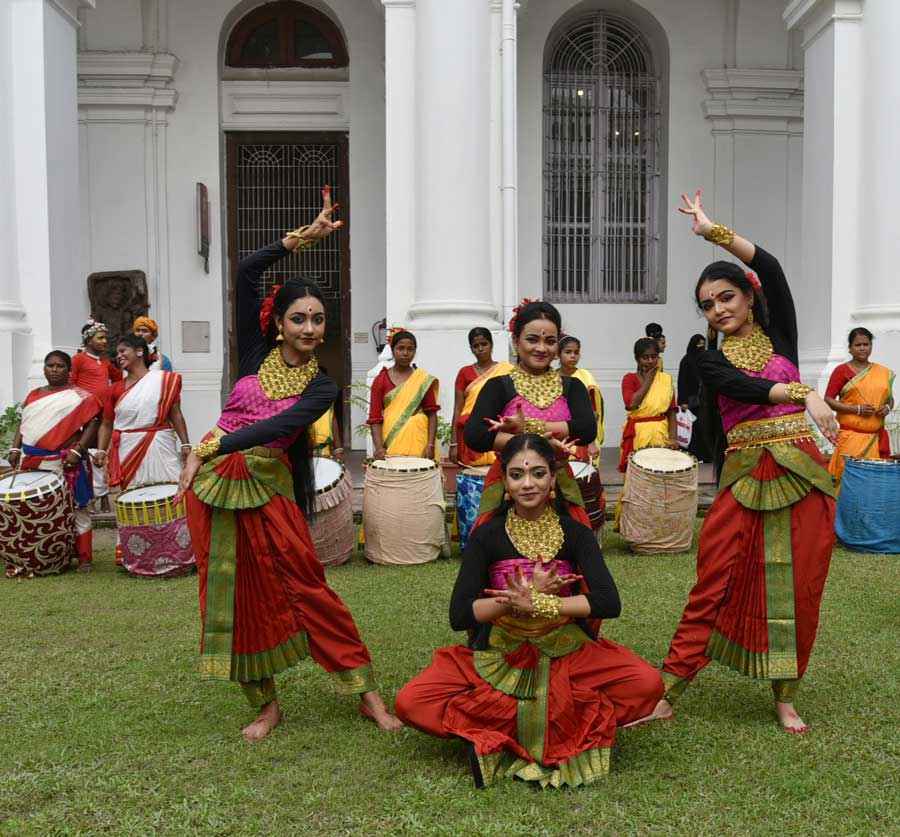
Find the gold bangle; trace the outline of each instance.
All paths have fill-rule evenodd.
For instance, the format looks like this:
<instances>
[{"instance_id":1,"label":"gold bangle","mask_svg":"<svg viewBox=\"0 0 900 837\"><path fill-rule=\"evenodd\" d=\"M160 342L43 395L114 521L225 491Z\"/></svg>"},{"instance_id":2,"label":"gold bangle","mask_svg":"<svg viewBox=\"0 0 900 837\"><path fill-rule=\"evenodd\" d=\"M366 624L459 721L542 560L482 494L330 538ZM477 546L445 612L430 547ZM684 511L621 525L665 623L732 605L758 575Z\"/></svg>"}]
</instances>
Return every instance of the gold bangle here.
<instances>
[{"instance_id":1,"label":"gold bangle","mask_svg":"<svg viewBox=\"0 0 900 837\"><path fill-rule=\"evenodd\" d=\"M559 618L561 606L561 599L557 596L540 593L532 586L531 591L532 606L534 615L551 621Z\"/></svg>"},{"instance_id":2,"label":"gold bangle","mask_svg":"<svg viewBox=\"0 0 900 837\"><path fill-rule=\"evenodd\" d=\"M812 387L798 382L793 382L786 385L788 397L791 403L804 406L807 395L814 390Z\"/></svg>"},{"instance_id":3,"label":"gold bangle","mask_svg":"<svg viewBox=\"0 0 900 837\"><path fill-rule=\"evenodd\" d=\"M546 423L544 420L532 418L526 418L524 425L524 432L539 435L543 435L547 432Z\"/></svg>"},{"instance_id":4,"label":"gold bangle","mask_svg":"<svg viewBox=\"0 0 900 837\"><path fill-rule=\"evenodd\" d=\"M704 238L711 243L722 246L730 246L733 242L736 233L731 229L722 224L716 223L704 234Z\"/></svg>"},{"instance_id":5,"label":"gold bangle","mask_svg":"<svg viewBox=\"0 0 900 837\"><path fill-rule=\"evenodd\" d=\"M309 224L298 228L285 234L285 238L292 238L298 240L298 245L295 251L299 251L310 248L315 245L316 241L304 238L304 235L309 228Z\"/></svg>"},{"instance_id":6,"label":"gold bangle","mask_svg":"<svg viewBox=\"0 0 900 837\"><path fill-rule=\"evenodd\" d=\"M220 437L213 437L195 446L192 452L204 463L217 456L220 446Z\"/></svg>"}]
</instances>

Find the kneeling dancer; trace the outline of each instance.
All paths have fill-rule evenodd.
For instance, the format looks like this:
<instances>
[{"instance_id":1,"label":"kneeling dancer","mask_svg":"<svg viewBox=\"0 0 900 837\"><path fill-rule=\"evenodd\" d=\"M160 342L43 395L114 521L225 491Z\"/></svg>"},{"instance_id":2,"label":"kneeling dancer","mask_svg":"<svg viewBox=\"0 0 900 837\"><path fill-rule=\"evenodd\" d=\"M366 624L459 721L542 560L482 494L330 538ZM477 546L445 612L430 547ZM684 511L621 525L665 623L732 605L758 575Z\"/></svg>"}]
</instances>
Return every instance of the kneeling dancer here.
<instances>
[{"instance_id":1,"label":"kneeling dancer","mask_svg":"<svg viewBox=\"0 0 900 837\"><path fill-rule=\"evenodd\" d=\"M437 737L459 737L471 743L470 762L476 786L482 787L506 776L558 787L584 785L606 774L617 728L645 719L664 691L659 672L627 648L596 636L586 620L617 617L621 608L617 590L592 531L569 516L555 500L555 453L549 441L535 434L517 434L499 453L508 499L495 516L475 529L468 543L449 607L452 628L470 631L471 643L436 650L432 664L403 687L396 699L396 713L406 723Z\"/></svg>"}]
</instances>

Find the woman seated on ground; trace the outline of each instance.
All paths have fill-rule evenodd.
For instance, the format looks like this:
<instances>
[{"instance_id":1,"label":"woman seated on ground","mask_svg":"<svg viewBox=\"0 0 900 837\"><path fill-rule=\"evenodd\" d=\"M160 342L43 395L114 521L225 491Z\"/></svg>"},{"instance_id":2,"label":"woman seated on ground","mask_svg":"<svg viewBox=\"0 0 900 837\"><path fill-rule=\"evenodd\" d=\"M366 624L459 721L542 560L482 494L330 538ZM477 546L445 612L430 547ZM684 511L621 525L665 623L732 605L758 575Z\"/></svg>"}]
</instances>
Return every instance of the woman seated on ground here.
<instances>
[{"instance_id":1,"label":"woman seated on ground","mask_svg":"<svg viewBox=\"0 0 900 837\"><path fill-rule=\"evenodd\" d=\"M619 471L625 473L631 452L650 447L678 447L675 420L675 392L672 377L659 368L658 342L652 338L641 338L634 344L634 356L637 363L637 373L627 373L623 378L621 386L627 417L623 430L620 451Z\"/></svg>"},{"instance_id":2,"label":"woman seated on ground","mask_svg":"<svg viewBox=\"0 0 900 837\"><path fill-rule=\"evenodd\" d=\"M579 339L571 335L564 335L559 343L559 371L561 376L574 378L580 380L588 390L593 410L597 421L597 434L595 440L590 445L579 447L577 458L583 461L591 462L599 466L600 448L603 444L605 433L603 397L598 384L589 370L579 367L581 348L581 343Z\"/></svg>"},{"instance_id":3,"label":"woman seated on ground","mask_svg":"<svg viewBox=\"0 0 900 837\"><path fill-rule=\"evenodd\" d=\"M585 785L606 774L617 728L634 724L649 715L664 690L660 673L626 647L596 636L585 620L617 617L621 610L618 592L591 530L572 519L555 499L555 451L547 439L532 433L514 436L499 453L508 500L498 514L471 534L451 599L450 618L452 629L471 631L470 646L455 645L437 650L430 666L403 687L396 698L396 714L405 723L437 737L459 737L470 743L470 764L476 786L482 787L507 776L559 787Z\"/></svg>"},{"instance_id":4,"label":"woman seated on ground","mask_svg":"<svg viewBox=\"0 0 900 837\"><path fill-rule=\"evenodd\" d=\"M825 397L826 403L835 411L840 428L834 452L828 467L839 486L845 464L844 457L876 460L889 458L891 454L889 437L884 427L884 420L894 405L893 392L894 372L884 366L870 361L873 339L872 333L866 328L859 327L853 329L847 338L852 360L836 367L830 378Z\"/></svg>"},{"instance_id":5,"label":"woman seated on ground","mask_svg":"<svg viewBox=\"0 0 900 837\"><path fill-rule=\"evenodd\" d=\"M63 476L73 500L76 552L80 571L90 570L92 566L92 526L89 506L93 496L92 479L88 449L96 437L99 415L102 409L101 399L95 394L68 383L73 360L66 352L55 350L47 354L44 364L44 374L48 384L31 391L24 401L20 424L8 455L10 463L25 470L46 470ZM7 575L14 575L14 569L7 567Z\"/></svg>"},{"instance_id":6,"label":"woman seated on ground","mask_svg":"<svg viewBox=\"0 0 900 837\"><path fill-rule=\"evenodd\" d=\"M393 369L383 368L371 385L368 423L371 427L375 460L384 459L389 456L407 456L435 459L435 444L438 406L438 380L413 364L417 347L416 337L408 331L399 329L389 337L394 363Z\"/></svg>"},{"instance_id":7,"label":"woman seated on ground","mask_svg":"<svg viewBox=\"0 0 900 837\"><path fill-rule=\"evenodd\" d=\"M463 467L477 467L490 466L495 461L495 454L492 450L484 452L471 450L465 443L464 428L473 410L479 395L487 381L502 375L508 375L514 368L508 361L495 361L492 356L493 340L491 333L487 328L475 327L468 334L469 347L477 362L462 367L456 376L453 421L454 432L453 441L450 446L450 460L456 462Z\"/></svg>"}]
</instances>

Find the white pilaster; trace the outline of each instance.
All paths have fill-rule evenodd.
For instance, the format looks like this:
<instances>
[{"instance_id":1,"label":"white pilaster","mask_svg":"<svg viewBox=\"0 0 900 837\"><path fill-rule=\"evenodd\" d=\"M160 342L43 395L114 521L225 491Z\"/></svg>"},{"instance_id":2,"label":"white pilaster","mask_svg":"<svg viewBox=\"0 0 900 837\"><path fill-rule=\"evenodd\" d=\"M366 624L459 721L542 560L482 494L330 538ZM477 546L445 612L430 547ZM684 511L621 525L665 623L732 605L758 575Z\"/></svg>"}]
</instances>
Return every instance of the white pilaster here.
<instances>
[{"instance_id":1,"label":"white pilaster","mask_svg":"<svg viewBox=\"0 0 900 837\"><path fill-rule=\"evenodd\" d=\"M789 29L801 29L803 38L805 93L805 128L803 158L803 206L800 286L794 289L806 322L820 321L825 327L801 329L801 358L806 360L806 376L823 387L832 365L846 359L846 333L855 324L850 315L858 306L858 285L869 280L863 273L860 191L863 158L867 154L863 141L863 98L859 92L865 89L862 0L793 0L787 4L784 17Z\"/></svg>"},{"instance_id":2,"label":"white pilaster","mask_svg":"<svg viewBox=\"0 0 900 837\"><path fill-rule=\"evenodd\" d=\"M413 304L416 279L416 243L419 219L428 217L429 208L416 202L416 0L382 0L385 14L385 106L386 140L385 160L386 172L386 316L389 325L407 322L409 310Z\"/></svg>"}]
</instances>

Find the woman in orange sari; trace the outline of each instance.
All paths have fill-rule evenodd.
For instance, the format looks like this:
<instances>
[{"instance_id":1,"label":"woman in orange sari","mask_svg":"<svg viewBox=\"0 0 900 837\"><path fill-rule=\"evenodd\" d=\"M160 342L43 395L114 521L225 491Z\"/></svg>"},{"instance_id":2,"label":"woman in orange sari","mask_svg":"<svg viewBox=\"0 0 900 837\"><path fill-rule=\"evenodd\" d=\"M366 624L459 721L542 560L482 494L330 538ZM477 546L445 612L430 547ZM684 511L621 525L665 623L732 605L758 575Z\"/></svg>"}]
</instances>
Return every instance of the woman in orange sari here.
<instances>
[{"instance_id":1,"label":"woman in orange sari","mask_svg":"<svg viewBox=\"0 0 900 837\"><path fill-rule=\"evenodd\" d=\"M469 346L475 358L475 363L461 368L456 378L453 418L454 440L450 446L450 459L465 467L491 466L496 458L493 451L481 452L472 450L466 444L462 433L471 414L479 394L487 381L496 377L509 374L513 369L513 365L505 361L495 361L492 356L493 340L491 333L487 328L477 327L471 330L468 335Z\"/></svg>"},{"instance_id":2,"label":"woman in orange sari","mask_svg":"<svg viewBox=\"0 0 900 837\"><path fill-rule=\"evenodd\" d=\"M848 343L852 359L847 363L840 365L832 372L824 400L836 412L840 429L836 446L828 468L839 487L845 464L844 457L878 460L890 458L890 442L884 426L884 418L894 406L892 390L895 374L886 367L869 361L872 349L873 335L867 328L858 327L849 332Z\"/></svg>"}]
</instances>

